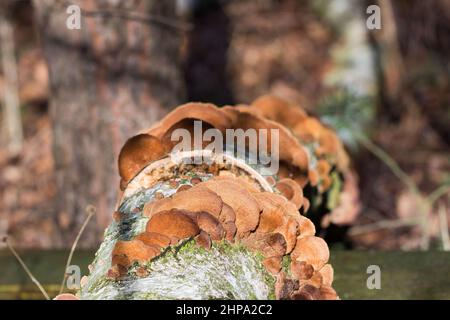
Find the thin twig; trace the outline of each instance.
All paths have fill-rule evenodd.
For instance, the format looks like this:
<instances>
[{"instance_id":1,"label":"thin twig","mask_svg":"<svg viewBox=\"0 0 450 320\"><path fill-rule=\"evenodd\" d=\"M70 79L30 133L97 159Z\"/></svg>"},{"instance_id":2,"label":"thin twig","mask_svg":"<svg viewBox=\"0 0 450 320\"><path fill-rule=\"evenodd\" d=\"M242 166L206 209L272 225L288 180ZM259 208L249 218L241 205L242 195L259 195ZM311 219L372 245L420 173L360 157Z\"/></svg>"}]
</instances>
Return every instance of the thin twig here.
<instances>
[{"instance_id":1,"label":"thin twig","mask_svg":"<svg viewBox=\"0 0 450 320\"><path fill-rule=\"evenodd\" d=\"M383 229L391 229L408 226L412 226L418 224L418 221L420 221L421 217L412 217L410 218L399 219L393 220L383 220L368 224L363 225L355 226L349 229L348 234L352 236L371 232Z\"/></svg>"},{"instance_id":2,"label":"thin twig","mask_svg":"<svg viewBox=\"0 0 450 320\"><path fill-rule=\"evenodd\" d=\"M437 188L432 192L429 194L427 198L429 203L432 204L436 201L441 197L450 192L450 183L445 183Z\"/></svg>"},{"instance_id":3,"label":"thin twig","mask_svg":"<svg viewBox=\"0 0 450 320\"><path fill-rule=\"evenodd\" d=\"M40 283L34 276L28 268L24 262L19 255L8 241L7 237L6 236L3 240L6 244L9 249L13 254L32 281L39 288L41 292L47 300L50 300L50 298L46 291Z\"/></svg>"},{"instance_id":4,"label":"thin twig","mask_svg":"<svg viewBox=\"0 0 450 320\"><path fill-rule=\"evenodd\" d=\"M388 166L395 176L401 180L410 190L414 195L421 197L420 192L418 188L412 179L404 172L393 158L386 152L374 143L366 136L358 132L354 132L356 137L360 143L381 160Z\"/></svg>"},{"instance_id":5,"label":"thin twig","mask_svg":"<svg viewBox=\"0 0 450 320\"><path fill-rule=\"evenodd\" d=\"M429 232L428 213L431 207L431 204L428 199L421 195L419 188L410 176L402 170L396 161L386 152L369 139L367 136L356 130L353 130L354 135L361 144L384 163L388 166L395 176L401 180L416 198L418 203L418 210L420 213L420 217L416 223L421 226L422 234L421 248L425 250L429 248L430 237Z\"/></svg>"},{"instance_id":6,"label":"thin twig","mask_svg":"<svg viewBox=\"0 0 450 320\"><path fill-rule=\"evenodd\" d=\"M94 206L89 205L86 209L88 215L79 231L71 248L66 264L64 271L63 279L62 280L59 293L60 294L63 292L66 279L67 279L67 275L66 271L70 265L73 255L79 240L87 225L91 218L96 212L96 210Z\"/></svg>"}]
</instances>

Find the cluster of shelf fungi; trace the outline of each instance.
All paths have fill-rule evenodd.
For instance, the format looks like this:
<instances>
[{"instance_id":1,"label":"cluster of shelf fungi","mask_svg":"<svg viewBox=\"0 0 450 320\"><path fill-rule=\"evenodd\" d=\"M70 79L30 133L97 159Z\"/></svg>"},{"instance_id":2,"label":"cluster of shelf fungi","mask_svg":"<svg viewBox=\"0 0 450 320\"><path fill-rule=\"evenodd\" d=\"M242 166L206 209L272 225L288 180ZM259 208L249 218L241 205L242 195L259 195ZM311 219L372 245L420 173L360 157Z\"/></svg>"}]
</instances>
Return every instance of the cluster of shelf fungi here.
<instances>
[{"instance_id":1,"label":"cluster of shelf fungi","mask_svg":"<svg viewBox=\"0 0 450 320\"><path fill-rule=\"evenodd\" d=\"M339 299L333 287L333 267L328 263L329 251L327 243L316 235L316 230L325 228L330 224L346 224L357 215L357 195L347 191L354 183L348 157L341 142L333 131L299 107L272 96L263 96L249 105L218 107L212 104L190 103L178 107L153 126L128 140L119 154L120 191L118 204L111 225L105 233L105 239L90 267L90 275L83 278L81 290L77 294L77 298L153 299L206 299L266 298L271 299ZM251 165L229 152L219 153L205 149L205 144L188 152L171 153L177 142L172 139L173 131L180 128L193 132L195 121L202 121L202 130L214 128L225 134L226 129L277 129L279 133L279 171L274 175L265 175L263 166ZM181 289L190 279L180 274L165 279L173 263L197 264L198 273L204 273L204 284L193 284L184 294ZM238 273L232 261L237 253L248 258L250 267ZM214 271L223 262L230 274L220 275L220 281L215 278ZM249 153L257 152L249 143L246 147ZM255 276L248 275L248 270L254 270ZM249 286L235 283L249 281ZM183 261L193 256L193 261ZM160 269L165 262L168 267Z\"/></svg>"}]
</instances>

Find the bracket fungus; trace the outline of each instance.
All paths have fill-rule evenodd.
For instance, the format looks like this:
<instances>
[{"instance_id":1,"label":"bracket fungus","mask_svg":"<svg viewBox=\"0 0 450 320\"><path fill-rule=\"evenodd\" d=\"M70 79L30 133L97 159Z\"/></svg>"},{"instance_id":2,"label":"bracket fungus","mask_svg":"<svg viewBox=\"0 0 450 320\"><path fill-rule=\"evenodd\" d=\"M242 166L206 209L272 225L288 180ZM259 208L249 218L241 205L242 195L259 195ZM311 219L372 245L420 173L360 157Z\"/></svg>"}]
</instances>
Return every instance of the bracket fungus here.
<instances>
[{"instance_id":1,"label":"bracket fungus","mask_svg":"<svg viewBox=\"0 0 450 320\"><path fill-rule=\"evenodd\" d=\"M122 192L111 224L105 232L105 238L96 255L89 275L76 296L83 299L338 299L337 293L332 289L333 269L328 263L329 251L325 241L315 236L316 226L303 214L308 211L309 203L315 203L305 192L305 187L316 188L318 193L326 194L333 189L333 174L341 174L348 169L345 152L332 131L309 117L301 108L272 97L262 97L249 106L218 108L211 104L191 103L178 107L151 128L127 141L119 156L120 188ZM175 128L184 128L191 132L193 121L201 121L223 133L228 129L278 129L280 133L280 169L278 174L266 174L262 165L248 163L232 152L213 152L202 144L200 149L172 152L175 144L167 140ZM257 153L261 144L253 145L246 140L246 153ZM191 161L199 158L203 161ZM276 151L269 148L269 153Z\"/></svg>"},{"instance_id":2,"label":"bracket fungus","mask_svg":"<svg viewBox=\"0 0 450 320\"><path fill-rule=\"evenodd\" d=\"M314 199L305 197L303 205L302 212L316 221L322 221L316 227L327 228L330 222L339 225L348 225L354 221L359 212L359 197L356 174L352 169L348 156L341 141L333 130L329 128L314 117L310 116L299 106L270 95L264 95L250 104L249 109L253 109L261 116L277 122L286 127L308 151L309 164L306 182L302 179L292 179L299 183L305 193L314 194ZM280 172L280 177L289 177L289 171ZM279 190L283 193L287 190Z\"/></svg>"}]
</instances>

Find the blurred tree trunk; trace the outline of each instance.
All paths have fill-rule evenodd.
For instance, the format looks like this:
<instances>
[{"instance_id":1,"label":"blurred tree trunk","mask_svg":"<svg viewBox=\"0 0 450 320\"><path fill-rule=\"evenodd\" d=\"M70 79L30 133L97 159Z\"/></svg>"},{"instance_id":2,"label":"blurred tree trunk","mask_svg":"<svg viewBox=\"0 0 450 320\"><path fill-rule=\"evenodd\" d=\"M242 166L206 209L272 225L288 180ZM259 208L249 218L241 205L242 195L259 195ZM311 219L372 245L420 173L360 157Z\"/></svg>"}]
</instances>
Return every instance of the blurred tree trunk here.
<instances>
[{"instance_id":1,"label":"blurred tree trunk","mask_svg":"<svg viewBox=\"0 0 450 320\"><path fill-rule=\"evenodd\" d=\"M53 0L34 2L39 25L39 31L49 68L50 80L50 115L52 120L55 167L58 192L55 200L56 218L61 230L62 245L69 246L85 217L85 208L89 203L97 207L97 224L91 223L82 241L83 246L96 244L101 237L103 228L108 224L115 203L118 180L117 167L117 155L126 138L151 124L180 102L184 93L178 58L182 32L175 27L150 18L174 19L175 11L174 1L118 1L114 0L94 1L80 0L69 3ZM70 4L77 4L81 9L81 30L66 28L66 20L70 15L65 11Z\"/></svg>"},{"instance_id":2,"label":"blurred tree trunk","mask_svg":"<svg viewBox=\"0 0 450 320\"><path fill-rule=\"evenodd\" d=\"M4 119L1 128L1 133L7 136L7 140L6 144L10 153L15 157L19 154L23 145L23 132L18 93L18 77L16 55L14 33L14 29L10 18L12 3L9 0L0 6L0 54L2 70L4 77L4 91L2 103Z\"/></svg>"},{"instance_id":3,"label":"blurred tree trunk","mask_svg":"<svg viewBox=\"0 0 450 320\"><path fill-rule=\"evenodd\" d=\"M388 1L378 0L377 3L381 6L382 29L369 32L373 47L377 55L377 64L382 109L379 113L387 122L398 123L406 115L406 110L419 109L441 136L448 143L449 139L448 112L448 91L449 81L448 72L441 66L447 64L450 48L448 39L450 27L450 2L446 0L413 1L407 0ZM366 5L372 4L373 1L366 0Z\"/></svg>"}]
</instances>

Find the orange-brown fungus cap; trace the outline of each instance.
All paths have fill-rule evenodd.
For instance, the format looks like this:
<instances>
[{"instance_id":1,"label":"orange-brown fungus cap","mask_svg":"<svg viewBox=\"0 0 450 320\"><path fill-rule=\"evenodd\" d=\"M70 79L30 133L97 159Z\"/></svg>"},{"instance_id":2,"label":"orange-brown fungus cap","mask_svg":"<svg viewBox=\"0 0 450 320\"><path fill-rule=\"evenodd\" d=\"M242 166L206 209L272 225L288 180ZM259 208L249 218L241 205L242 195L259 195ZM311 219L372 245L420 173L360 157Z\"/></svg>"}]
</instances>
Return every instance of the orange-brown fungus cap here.
<instances>
[{"instance_id":1,"label":"orange-brown fungus cap","mask_svg":"<svg viewBox=\"0 0 450 320\"><path fill-rule=\"evenodd\" d=\"M319 270L328 262L329 256L329 250L327 245L325 241L321 238L313 236L302 237L298 237L296 245L292 253L292 258L298 261L303 261L313 266L315 270Z\"/></svg>"},{"instance_id":2,"label":"orange-brown fungus cap","mask_svg":"<svg viewBox=\"0 0 450 320\"><path fill-rule=\"evenodd\" d=\"M149 133L160 138L167 134L168 130L173 127L178 123L186 119L190 119L199 120L207 123L218 129L223 131L227 128L231 128L231 119L220 109L215 106L215 105L207 103L187 103L176 108L155 125L147 131Z\"/></svg>"},{"instance_id":3,"label":"orange-brown fungus cap","mask_svg":"<svg viewBox=\"0 0 450 320\"><path fill-rule=\"evenodd\" d=\"M135 238L143 242L144 244L149 245L155 245L163 248L169 246L171 241L172 240L168 237L162 234L154 232L145 232L140 234Z\"/></svg>"},{"instance_id":4,"label":"orange-brown fungus cap","mask_svg":"<svg viewBox=\"0 0 450 320\"><path fill-rule=\"evenodd\" d=\"M202 187L202 183L195 186L182 192L176 193L171 197L147 203L144 207L144 214L149 217L158 212L175 208L192 212L198 212L202 211L207 212L218 218L222 210L223 201L217 194L205 187Z\"/></svg>"},{"instance_id":5,"label":"orange-brown fungus cap","mask_svg":"<svg viewBox=\"0 0 450 320\"><path fill-rule=\"evenodd\" d=\"M166 149L159 139L153 136L146 134L140 134L129 139L122 148L119 155L119 173L122 179L125 183L128 182L148 164L153 161L160 159L166 154Z\"/></svg>"},{"instance_id":6,"label":"orange-brown fungus cap","mask_svg":"<svg viewBox=\"0 0 450 320\"><path fill-rule=\"evenodd\" d=\"M203 186L209 189L219 195L223 202L232 208L236 216L236 220L235 223L237 228L237 232L243 234L255 230L259 222L260 207L254 197L244 188L237 183L234 183L230 181L219 179L220 180L213 179L202 183L198 186Z\"/></svg>"},{"instance_id":7,"label":"orange-brown fungus cap","mask_svg":"<svg viewBox=\"0 0 450 320\"><path fill-rule=\"evenodd\" d=\"M276 185L276 187L281 193L284 196L290 201L295 204L295 205L299 210L303 203L303 192L299 185L294 181L291 179L281 179Z\"/></svg>"},{"instance_id":8,"label":"orange-brown fungus cap","mask_svg":"<svg viewBox=\"0 0 450 320\"><path fill-rule=\"evenodd\" d=\"M259 111L261 115L271 120L276 121L290 128L294 126L301 121L307 117L306 112L298 106L292 105L286 101L275 96L265 95L260 97L253 102L250 107L251 109L255 109Z\"/></svg>"},{"instance_id":9,"label":"orange-brown fungus cap","mask_svg":"<svg viewBox=\"0 0 450 320\"><path fill-rule=\"evenodd\" d=\"M173 236L182 239L189 238L197 235L200 231L196 223L182 210L173 209L169 211L164 211L154 214L147 224L146 231L159 233L169 237Z\"/></svg>"},{"instance_id":10,"label":"orange-brown fungus cap","mask_svg":"<svg viewBox=\"0 0 450 320\"><path fill-rule=\"evenodd\" d=\"M142 263L150 260L158 255L160 251L158 246L150 246L139 240L134 239L129 241L118 241L116 244L112 253L113 259L113 265L116 261L123 266L127 266L135 261Z\"/></svg>"}]
</instances>

